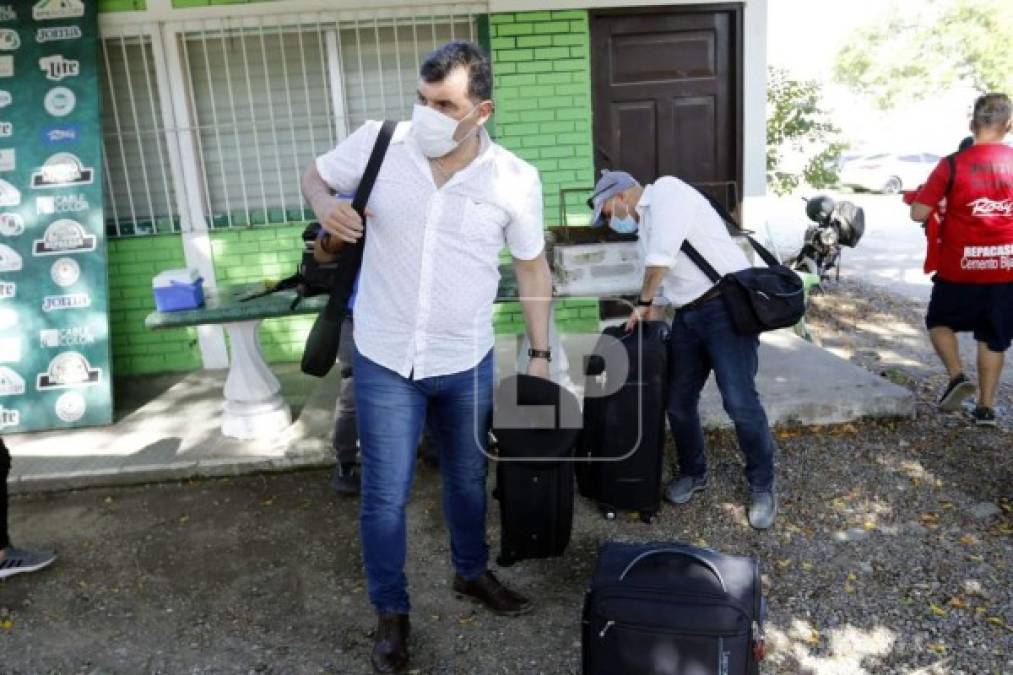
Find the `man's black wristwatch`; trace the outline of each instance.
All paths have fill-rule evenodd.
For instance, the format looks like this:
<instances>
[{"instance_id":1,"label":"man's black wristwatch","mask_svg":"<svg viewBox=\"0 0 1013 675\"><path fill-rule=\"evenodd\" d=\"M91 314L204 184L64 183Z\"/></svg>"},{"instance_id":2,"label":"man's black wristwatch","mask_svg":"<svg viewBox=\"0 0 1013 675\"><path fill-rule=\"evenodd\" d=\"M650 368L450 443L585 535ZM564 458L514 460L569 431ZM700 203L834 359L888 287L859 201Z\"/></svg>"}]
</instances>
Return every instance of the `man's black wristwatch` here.
<instances>
[{"instance_id":1,"label":"man's black wristwatch","mask_svg":"<svg viewBox=\"0 0 1013 675\"><path fill-rule=\"evenodd\" d=\"M544 358L547 362L551 362L551 350L538 350L529 348L528 353L529 359L538 358Z\"/></svg>"},{"instance_id":2,"label":"man's black wristwatch","mask_svg":"<svg viewBox=\"0 0 1013 675\"><path fill-rule=\"evenodd\" d=\"M636 305L639 307L649 307L653 305L653 300L645 300L641 297L638 297Z\"/></svg>"}]
</instances>

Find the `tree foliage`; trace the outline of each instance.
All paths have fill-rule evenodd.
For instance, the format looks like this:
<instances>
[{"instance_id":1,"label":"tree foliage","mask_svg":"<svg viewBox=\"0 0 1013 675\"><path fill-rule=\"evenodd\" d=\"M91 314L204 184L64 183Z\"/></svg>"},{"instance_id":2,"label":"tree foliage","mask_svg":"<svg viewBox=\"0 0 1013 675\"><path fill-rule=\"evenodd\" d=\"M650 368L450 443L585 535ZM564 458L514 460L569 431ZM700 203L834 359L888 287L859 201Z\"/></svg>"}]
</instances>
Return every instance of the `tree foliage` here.
<instances>
[{"instance_id":1,"label":"tree foliage","mask_svg":"<svg viewBox=\"0 0 1013 675\"><path fill-rule=\"evenodd\" d=\"M901 14L896 8L856 31L836 55L834 72L836 80L858 93L868 95L880 109L889 109L902 100L917 100L932 96L936 91L961 84L971 86L980 91L1013 92L1013 51L1009 48L1013 33L1013 3L1008 0L927 0L909 14Z\"/></svg>"},{"instance_id":2,"label":"tree foliage","mask_svg":"<svg viewBox=\"0 0 1013 675\"><path fill-rule=\"evenodd\" d=\"M837 160L845 146L837 140L838 130L829 119L827 113L820 107L821 87L816 81L793 79L784 69L770 68L768 72L766 137L767 143L766 165L769 188L778 195L788 194L803 181L814 187L826 187L837 182ZM788 153L798 153L808 158L800 174L788 172L782 169L782 162Z\"/></svg>"}]
</instances>

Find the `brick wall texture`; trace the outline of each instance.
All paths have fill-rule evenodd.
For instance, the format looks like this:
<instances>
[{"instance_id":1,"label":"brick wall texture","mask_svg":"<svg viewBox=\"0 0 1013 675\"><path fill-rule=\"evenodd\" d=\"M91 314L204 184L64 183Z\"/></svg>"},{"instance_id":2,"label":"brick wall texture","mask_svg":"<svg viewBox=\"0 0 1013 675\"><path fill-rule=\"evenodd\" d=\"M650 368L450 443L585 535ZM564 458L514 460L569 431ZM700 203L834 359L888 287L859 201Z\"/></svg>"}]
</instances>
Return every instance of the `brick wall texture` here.
<instances>
[{"instance_id":1,"label":"brick wall texture","mask_svg":"<svg viewBox=\"0 0 1013 675\"><path fill-rule=\"evenodd\" d=\"M144 319L155 308L150 281L159 271L186 266L179 235L163 235L131 238L108 238L110 330L114 372L118 375L190 370L202 367L195 329L181 329L152 331L145 328Z\"/></svg>"},{"instance_id":2,"label":"brick wall texture","mask_svg":"<svg viewBox=\"0 0 1013 675\"><path fill-rule=\"evenodd\" d=\"M559 224L559 191L563 188L582 188L593 186L594 170L592 151L588 15L584 10L493 14L489 16L489 35L494 74L495 140L539 169L543 187L545 224ZM561 300L556 303L556 323L561 332L597 331L598 326L597 302L592 300ZM498 305L494 320L498 334L523 333L523 316L518 303Z\"/></svg>"},{"instance_id":3,"label":"brick wall texture","mask_svg":"<svg viewBox=\"0 0 1013 675\"><path fill-rule=\"evenodd\" d=\"M558 224L559 189L590 187L593 183L588 16L586 11L558 11L493 14L489 17L496 108L495 135L498 142L538 168L543 184L546 224Z\"/></svg>"}]
</instances>

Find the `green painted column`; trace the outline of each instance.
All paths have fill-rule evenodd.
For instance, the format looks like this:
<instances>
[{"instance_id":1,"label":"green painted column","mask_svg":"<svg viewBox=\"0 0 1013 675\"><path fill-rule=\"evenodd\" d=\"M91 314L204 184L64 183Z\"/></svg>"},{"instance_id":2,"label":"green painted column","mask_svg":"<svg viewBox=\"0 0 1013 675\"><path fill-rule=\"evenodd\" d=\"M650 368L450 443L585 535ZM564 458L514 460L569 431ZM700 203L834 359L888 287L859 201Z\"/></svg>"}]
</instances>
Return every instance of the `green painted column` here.
<instances>
[{"instance_id":1,"label":"green painted column","mask_svg":"<svg viewBox=\"0 0 1013 675\"><path fill-rule=\"evenodd\" d=\"M490 14L488 18L489 30L488 37L493 63L496 112L494 133L497 142L538 168L543 185L544 215L547 225L559 224L559 190L565 188L590 188L594 182L588 13L582 10ZM598 309L596 300L567 299L556 302L556 322L560 332L596 332L598 328ZM502 334L521 333L525 329L520 305L510 303L498 307L494 319L497 332Z\"/></svg>"}]
</instances>

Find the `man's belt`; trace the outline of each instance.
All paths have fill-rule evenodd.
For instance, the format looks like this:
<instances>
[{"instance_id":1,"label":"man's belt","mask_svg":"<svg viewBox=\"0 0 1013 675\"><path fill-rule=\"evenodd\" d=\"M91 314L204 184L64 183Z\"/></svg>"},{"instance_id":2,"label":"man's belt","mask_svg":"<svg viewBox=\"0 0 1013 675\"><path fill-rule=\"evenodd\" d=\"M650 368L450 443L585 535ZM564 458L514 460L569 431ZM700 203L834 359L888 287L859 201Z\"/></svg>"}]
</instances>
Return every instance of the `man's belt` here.
<instances>
[{"instance_id":1,"label":"man's belt","mask_svg":"<svg viewBox=\"0 0 1013 675\"><path fill-rule=\"evenodd\" d=\"M719 285L715 285L699 297L688 303L677 308L677 311L686 311L698 308L714 299L719 297L721 293L720 287Z\"/></svg>"}]
</instances>

